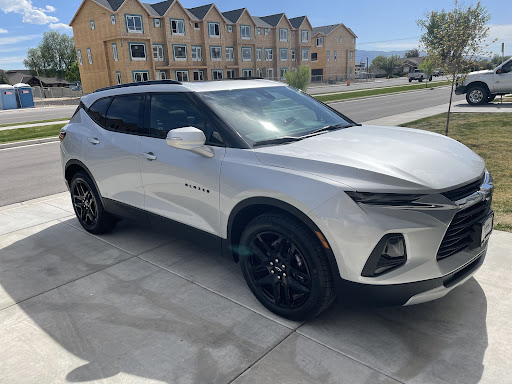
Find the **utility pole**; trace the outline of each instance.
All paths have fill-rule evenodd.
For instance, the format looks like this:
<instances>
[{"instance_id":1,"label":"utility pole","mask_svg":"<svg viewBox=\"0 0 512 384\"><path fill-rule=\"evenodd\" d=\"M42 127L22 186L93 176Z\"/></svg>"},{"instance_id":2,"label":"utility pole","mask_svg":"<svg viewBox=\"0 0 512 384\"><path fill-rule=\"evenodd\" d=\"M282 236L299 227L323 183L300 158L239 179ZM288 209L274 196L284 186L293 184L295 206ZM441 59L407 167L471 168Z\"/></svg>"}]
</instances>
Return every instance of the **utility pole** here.
<instances>
[{"instance_id":1,"label":"utility pole","mask_svg":"<svg viewBox=\"0 0 512 384\"><path fill-rule=\"evenodd\" d=\"M504 62L504 42L502 42L502 62Z\"/></svg>"},{"instance_id":2,"label":"utility pole","mask_svg":"<svg viewBox=\"0 0 512 384\"><path fill-rule=\"evenodd\" d=\"M369 81L369 59L367 56L367 81Z\"/></svg>"}]
</instances>

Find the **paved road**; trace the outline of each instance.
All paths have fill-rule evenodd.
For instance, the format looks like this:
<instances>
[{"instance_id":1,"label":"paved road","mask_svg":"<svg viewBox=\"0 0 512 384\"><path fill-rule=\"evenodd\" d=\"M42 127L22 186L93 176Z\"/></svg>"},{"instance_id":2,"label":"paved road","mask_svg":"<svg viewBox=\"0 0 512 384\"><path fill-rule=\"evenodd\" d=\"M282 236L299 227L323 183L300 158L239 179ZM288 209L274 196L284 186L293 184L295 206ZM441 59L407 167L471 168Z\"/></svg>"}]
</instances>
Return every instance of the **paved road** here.
<instances>
[{"instance_id":1,"label":"paved road","mask_svg":"<svg viewBox=\"0 0 512 384\"><path fill-rule=\"evenodd\" d=\"M10 204L65 191L66 189L61 173L58 142L40 145L0 150L0 206ZM357 122L361 122L442 104L448 102L449 88L438 89L412 92L405 94L388 95L375 98L349 101L331 104L335 108L339 110ZM455 96L453 100L461 100L461 96Z\"/></svg>"},{"instance_id":2,"label":"paved road","mask_svg":"<svg viewBox=\"0 0 512 384\"><path fill-rule=\"evenodd\" d=\"M52 107L40 108L32 108L13 110L0 111L0 124L23 123L33 121L47 120L60 118L65 119L71 117L78 106L73 106Z\"/></svg>"}]
</instances>

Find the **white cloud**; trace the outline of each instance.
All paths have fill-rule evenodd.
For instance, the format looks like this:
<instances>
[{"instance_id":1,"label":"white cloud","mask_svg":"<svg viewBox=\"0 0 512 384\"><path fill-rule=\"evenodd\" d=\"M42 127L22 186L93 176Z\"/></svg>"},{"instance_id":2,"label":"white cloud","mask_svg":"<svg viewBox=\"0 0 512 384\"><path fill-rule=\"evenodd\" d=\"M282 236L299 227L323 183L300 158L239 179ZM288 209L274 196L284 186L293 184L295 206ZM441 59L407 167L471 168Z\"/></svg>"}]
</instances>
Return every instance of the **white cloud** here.
<instances>
[{"instance_id":1,"label":"white cloud","mask_svg":"<svg viewBox=\"0 0 512 384\"><path fill-rule=\"evenodd\" d=\"M4 33L8 33L8 31L6 29L0 28L0 34Z\"/></svg>"},{"instance_id":2,"label":"white cloud","mask_svg":"<svg viewBox=\"0 0 512 384\"><path fill-rule=\"evenodd\" d=\"M0 0L0 9L5 13L17 13L23 15L22 21L26 23L41 25L50 23L54 23L60 21L55 17L46 14L56 11L53 6L46 6L46 8L40 8L33 6L30 0Z\"/></svg>"},{"instance_id":3,"label":"white cloud","mask_svg":"<svg viewBox=\"0 0 512 384\"><path fill-rule=\"evenodd\" d=\"M41 35L21 35L23 36L18 36L0 37L0 46L3 45L11 45L26 41L32 40L41 37Z\"/></svg>"},{"instance_id":4,"label":"white cloud","mask_svg":"<svg viewBox=\"0 0 512 384\"><path fill-rule=\"evenodd\" d=\"M502 43L505 43L505 55L512 55L512 24L504 24L500 25L489 25L489 35L486 41L491 45L486 49L496 53L501 53L501 47Z\"/></svg>"},{"instance_id":5,"label":"white cloud","mask_svg":"<svg viewBox=\"0 0 512 384\"><path fill-rule=\"evenodd\" d=\"M68 25L63 23L50 23L49 26L50 29L60 29L69 30L73 29Z\"/></svg>"}]
</instances>

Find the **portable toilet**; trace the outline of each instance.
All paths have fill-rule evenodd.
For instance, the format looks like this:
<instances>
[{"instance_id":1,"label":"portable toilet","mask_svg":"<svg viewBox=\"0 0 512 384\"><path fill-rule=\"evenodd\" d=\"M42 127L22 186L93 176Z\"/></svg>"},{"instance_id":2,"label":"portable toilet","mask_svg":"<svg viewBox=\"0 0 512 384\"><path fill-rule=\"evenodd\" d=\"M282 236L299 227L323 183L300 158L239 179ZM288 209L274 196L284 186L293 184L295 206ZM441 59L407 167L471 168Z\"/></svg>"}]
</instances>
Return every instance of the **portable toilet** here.
<instances>
[{"instance_id":1,"label":"portable toilet","mask_svg":"<svg viewBox=\"0 0 512 384\"><path fill-rule=\"evenodd\" d=\"M16 99L18 108L23 108L34 107L34 103L32 91L31 87L27 84L21 83L19 83L14 85L15 90L16 94Z\"/></svg>"},{"instance_id":2,"label":"portable toilet","mask_svg":"<svg viewBox=\"0 0 512 384\"><path fill-rule=\"evenodd\" d=\"M14 87L10 85L4 84L0 84L0 110L15 109L17 109L17 105L15 91Z\"/></svg>"}]
</instances>

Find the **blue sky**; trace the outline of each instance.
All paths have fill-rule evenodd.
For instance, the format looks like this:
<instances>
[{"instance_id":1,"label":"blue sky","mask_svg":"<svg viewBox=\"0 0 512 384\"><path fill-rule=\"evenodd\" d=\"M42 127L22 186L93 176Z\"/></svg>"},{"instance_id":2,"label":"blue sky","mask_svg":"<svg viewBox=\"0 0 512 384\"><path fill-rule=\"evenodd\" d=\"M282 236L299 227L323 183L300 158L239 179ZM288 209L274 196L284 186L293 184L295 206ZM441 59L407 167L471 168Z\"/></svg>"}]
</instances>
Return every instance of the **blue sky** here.
<instances>
[{"instance_id":1,"label":"blue sky","mask_svg":"<svg viewBox=\"0 0 512 384\"><path fill-rule=\"evenodd\" d=\"M417 47L421 32L416 24L416 20L424 17L425 12L434 9L450 8L453 2L445 0L433 0L422 2L387 1L377 0L354 1L324 0L286 0L276 1L262 0L256 1L220 0L215 3L223 11L247 7L252 15L262 16L285 11L288 17L293 17L307 14L313 26L327 25L342 22L353 30L358 35L357 50L377 50L384 51L403 50ZM36 46L40 40L43 32L53 30L73 34L67 25L80 4L80 0L0 0L0 69L16 69L23 68L22 62L28 48ZM492 44L489 49L498 53L501 49L501 41L505 42L505 54L512 55L512 1L482 0L491 15L491 38L499 38L498 42ZM193 7L206 4L211 1L183 0L182 4L186 7ZM466 0L464 4L474 4L474 2Z\"/></svg>"}]
</instances>

